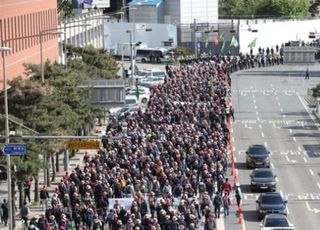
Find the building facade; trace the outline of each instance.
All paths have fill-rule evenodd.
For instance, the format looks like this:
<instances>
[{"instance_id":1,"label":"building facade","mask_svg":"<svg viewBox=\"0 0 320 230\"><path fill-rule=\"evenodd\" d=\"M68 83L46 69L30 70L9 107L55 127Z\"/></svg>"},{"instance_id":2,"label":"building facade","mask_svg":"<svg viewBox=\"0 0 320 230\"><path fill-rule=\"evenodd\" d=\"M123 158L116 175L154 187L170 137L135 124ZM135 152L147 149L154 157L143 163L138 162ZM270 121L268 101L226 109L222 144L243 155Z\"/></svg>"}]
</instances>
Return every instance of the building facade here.
<instances>
[{"instance_id":1,"label":"building facade","mask_svg":"<svg viewBox=\"0 0 320 230\"><path fill-rule=\"evenodd\" d=\"M12 48L10 52L6 52L6 71L7 79L10 80L18 76L25 77L23 63L40 63L40 40L42 37L43 45L43 60L47 60L54 61L58 60L58 35L47 32L58 27L57 26L58 19L57 12L57 0L51 0L1 0L0 5L0 46ZM3 59L0 57L0 88L3 89Z\"/></svg>"}]
</instances>

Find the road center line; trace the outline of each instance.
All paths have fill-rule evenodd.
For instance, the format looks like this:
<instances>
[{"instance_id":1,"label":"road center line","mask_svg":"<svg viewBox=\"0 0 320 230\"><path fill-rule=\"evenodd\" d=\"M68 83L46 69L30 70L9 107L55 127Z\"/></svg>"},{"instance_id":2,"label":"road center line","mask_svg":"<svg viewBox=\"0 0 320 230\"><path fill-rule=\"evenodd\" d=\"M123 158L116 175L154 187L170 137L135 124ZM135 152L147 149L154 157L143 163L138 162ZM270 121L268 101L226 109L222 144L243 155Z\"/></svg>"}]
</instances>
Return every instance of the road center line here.
<instances>
[{"instance_id":1,"label":"road center line","mask_svg":"<svg viewBox=\"0 0 320 230\"><path fill-rule=\"evenodd\" d=\"M289 129L289 132L292 133L292 129Z\"/></svg>"},{"instance_id":2,"label":"road center line","mask_svg":"<svg viewBox=\"0 0 320 230\"><path fill-rule=\"evenodd\" d=\"M259 113L260 112L256 111L256 115L259 115Z\"/></svg>"},{"instance_id":3,"label":"road center line","mask_svg":"<svg viewBox=\"0 0 320 230\"><path fill-rule=\"evenodd\" d=\"M280 112L283 112L283 110L284 109L280 108Z\"/></svg>"},{"instance_id":4,"label":"road center line","mask_svg":"<svg viewBox=\"0 0 320 230\"><path fill-rule=\"evenodd\" d=\"M317 185L319 188L320 190L320 183L318 182L317 181Z\"/></svg>"},{"instance_id":5,"label":"road center line","mask_svg":"<svg viewBox=\"0 0 320 230\"><path fill-rule=\"evenodd\" d=\"M296 138L294 137L293 138L293 139L296 143Z\"/></svg>"},{"instance_id":6,"label":"road center line","mask_svg":"<svg viewBox=\"0 0 320 230\"><path fill-rule=\"evenodd\" d=\"M262 125L260 124L259 123L259 128L262 129Z\"/></svg>"},{"instance_id":7,"label":"road center line","mask_svg":"<svg viewBox=\"0 0 320 230\"><path fill-rule=\"evenodd\" d=\"M264 142L264 144L267 148L268 146L267 142Z\"/></svg>"},{"instance_id":8,"label":"road center line","mask_svg":"<svg viewBox=\"0 0 320 230\"><path fill-rule=\"evenodd\" d=\"M261 133L261 135L264 139L265 136L264 133Z\"/></svg>"},{"instance_id":9,"label":"road center line","mask_svg":"<svg viewBox=\"0 0 320 230\"><path fill-rule=\"evenodd\" d=\"M283 118L286 118L286 115L282 115Z\"/></svg>"},{"instance_id":10,"label":"road center line","mask_svg":"<svg viewBox=\"0 0 320 230\"><path fill-rule=\"evenodd\" d=\"M304 162L307 163L307 161L306 157L303 157Z\"/></svg>"},{"instance_id":11,"label":"road center line","mask_svg":"<svg viewBox=\"0 0 320 230\"><path fill-rule=\"evenodd\" d=\"M278 106L281 107L280 101L279 103L278 101Z\"/></svg>"}]
</instances>

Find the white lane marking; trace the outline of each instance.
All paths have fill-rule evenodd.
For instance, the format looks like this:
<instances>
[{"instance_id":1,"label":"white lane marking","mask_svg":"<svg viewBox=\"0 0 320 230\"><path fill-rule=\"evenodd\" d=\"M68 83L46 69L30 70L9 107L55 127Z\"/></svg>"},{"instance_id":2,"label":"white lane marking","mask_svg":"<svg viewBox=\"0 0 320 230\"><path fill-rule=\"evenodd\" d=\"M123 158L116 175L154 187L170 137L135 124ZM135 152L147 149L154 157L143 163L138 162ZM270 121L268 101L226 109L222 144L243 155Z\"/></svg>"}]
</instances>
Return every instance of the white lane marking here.
<instances>
[{"instance_id":1,"label":"white lane marking","mask_svg":"<svg viewBox=\"0 0 320 230\"><path fill-rule=\"evenodd\" d=\"M264 142L265 147L269 147L268 146L267 142Z\"/></svg>"},{"instance_id":2,"label":"white lane marking","mask_svg":"<svg viewBox=\"0 0 320 230\"><path fill-rule=\"evenodd\" d=\"M320 210L315 208L311 208L308 202L306 200L305 203L307 207L308 211L310 211L316 213L316 214L320 212Z\"/></svg>"},{"instance_id":3,"label":"white lane marking","mask_svg":"<svg viewBox=\"0 0 320 230\"><path fill-rule=\"evenodd\" d=\"M289 132L292 133L292 129L289 129Z\"/></svg>"},{"instance_id":4,"label":"white lane marking","mask_svg":"<svg viewBox=\"0 0 320 230\"><path fill-rule=\"evenodd\" d=\"M280 108L280 112L283 112L283 110L284 109Z\"/></svg>"},{"instance_id":5,"label":"white lane marking","mask_svg":"<svg viewBox=\"0 0 320 230\"><path fill-rule=\"evenodd\" d=\"M256 103L256 100L254 98L253 103Z\"/></svg>"},{"instance_id":6,"label":"white lane marking","mask_svg":"<svg viewBox=\"0 0 320 230\"><path fill-rule=\"evenodd\" d=\"M277 103L280 108L281 106L280 102L279 101L278 103Z\"/></svg>"},{"instance_id":7,"label":"white lane marking","mask_svg":"<svg viewBox=\"0 0 320 230\"><path fill-rule=\"evenodd\" d=\"M270 167L273 168L274 168L274 167L273 163L270 163Z\"/></svg>"},{"instance_id":8,"label":"white lane marking","mask_svg":"<svg viewBox=\"0 0 320 230\"><path fill-rule=\"evenodd\" d=\"M255 96L256 95L252 94L252 98L255 98ZM254 103L255 103L255 102L254 101Z\"/></svg>"},{"instance_id":9,"label":"white lane marking","mask_svg":"<svg viewBox=\"0 0 320 230\"><path fill-rule=\"evenodd\" d=\"M312 169L309 169L310 174L311 174L313 177L314 173Z\"/></svg>"},{"instance_id":10,"label":"white lane marking","mask_svg":"<svg viewBox=\"0 0 320 230\"><path fill-rule=\"evenodd\" d=\"M276 182L280 182L279 181L278 177L275 178Z\"/></svg>"},{"instance_id":11,"label":"white lane marking","mask_svg":"<svg viewBox=\"0 0 320 230\"><path fill-rule=\"evenodd\" d=\"M277 102L279 99L277 96L276 98Z\"/></svg>"},{"instance_id":12,"label":"white lane marking","mask_svg":"<svg viewBox=\"0 0 320 230\"><path fill-rule=\"evenodd\" d=\"M259 128L262 129L262 125L260 124L259 123Z\"/></svg>"},{"instance_id":13,"label":"white lane marking","mask_svg":"<svg viewBox=\"0 0 320 230\"><path fill-rule=\"evenodd\" d=\"M288 206L286 206L286 210L288 215L290 214Z\"/></svg>"},{"instance_id":14,"label":"white lane marking","mask_svg":"<svg viewBox=\"0 0 320 230\"><path fill-rule=\"evenodd\" d=\"M261 135L264 139L265 136L264 133L261 133Z\"/></svg>"},{"instance_id":15,"label":"white lane marking","mask_svg":"<svg viewBox=\"0 0 320 230\"><path fill-rule=\"evenodd\" d=\"M318 182L317 181L317 185L319 188L320 190L320 183Z\"/></svg>"},{"instance_id":16,"label":"white lane marking","mask_svg":"<svg viewBox=\"0 0 320 230\"><path fill-rule=\"evenodd\" d=\"M254 87L252 86L250 86L250 89L254 89Z\"/></svg>"},{"instance_id":17,"label":"white lane marking","mask_svg":"<svg viewBox=\"0 0 320 230\"><path fill-rule=\"evenodd\" d=\"M307 156L307 152L305 151L303 151L303 153L306 157Z\"/></svg>"},{"instance_id":18,"label":"white lane marking","mask_svg":"<svg viewBox=\"0 0 320 230\"><path fill-rule=\"evenodd\" d=\"M288 162L293 163L293 164L297 162L298 161L289 159L289 156L287 155L285 156Z\"/></svg>"},{"instance_id":19,"label":"white lane marking","mask_svg":"<svg viewBox=\"0 0 320 230\"><path fill-rule=\"evenodd\" d=\"M296 138L294 137L293 138L293 139L296 143Z\"/></svg>"},{"instance_id":20,"label":"white lane marking","mask_svg":"<svg viewBox=\"0 0 320 230\"><path fill-rule=\"evenodd\" d=\"M301 147L299 145L298 150L301 151L302 151ZM289 129L289 131L290 131L290 130Z\"/></svg>"},{"instance_id":21,"label":"white lane marking","mask_svg":"<svg viewBox=\"0 0 320 230\"><path fill-rule=\"evenodd\" d=\"M286 115L282 115L283 118L286 118Z\"/></svg>"},{"instance_id":22,"label":"white lane marking","mask_svg":"<svg viewBox=\"0 0 320 230\"><path fill-rule=\"evenodd\" d=\"M254 108L257 110L257 106L255 104Z\"/></svg>"},{"instance_id":23,"label":"white lane marking","mask_svg":"<svg viewBox=\"0 0 320 230\"><path fill-rule=\"evenodd\" d=\"M259 115L259 113L260 112L256 111L256 115Z\"/></svg>"},{"instance_id":24,"label":"white lane marking","mask_svg":"<svg viewBox=\"0 0 320 230\"><path fill-rule=\"evenodd\" d=\"M260 121L260 119L261 118L257 117L257 121Z\"/></svg>"},{"instance_id":25,"label":"white lane marking","mask_svg":"<svg viewBox=\"0 0 320 230\"><path fill-rule=\"evenodd\" d=\"M304 162L307 163L307 161L306 157L303 157Z\"/></svg>"}]
</instances>

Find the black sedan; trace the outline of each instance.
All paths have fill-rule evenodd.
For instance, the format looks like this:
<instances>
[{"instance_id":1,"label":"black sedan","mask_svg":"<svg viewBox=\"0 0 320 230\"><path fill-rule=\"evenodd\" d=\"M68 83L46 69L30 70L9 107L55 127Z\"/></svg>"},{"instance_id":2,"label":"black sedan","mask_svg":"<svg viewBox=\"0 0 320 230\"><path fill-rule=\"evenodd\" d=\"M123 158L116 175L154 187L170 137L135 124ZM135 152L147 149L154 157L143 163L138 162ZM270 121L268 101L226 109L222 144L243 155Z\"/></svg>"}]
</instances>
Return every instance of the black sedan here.
<instances>
[{"instance_id":1,"label":"black sedan","mask_svg":"<svg viewBox=\"0 0 320 230\"><path fill-rule=\"evenodd\" d=\"M261 193L256 202L257 204L257 208L258 220L261 220L265 215L273 213L287 215L287 201L283 199L280 193L276 192L268 192L264 193Z\"/></svg>"},{"instance_id":2,"label":"black sedan","mask_svg":"<svg viewBox=\"0 0 320 230\"><path fill-rule=\"evenodd\" d=\"M248 168L265 167L270 167L270 153L266 148L264 145L251 145L246 152L246 163Z\"/></svg>"},{"instance_id":3,"label":"black sedan","mask_svg":"<svg viewBox=\"0 0 320 230\"><path fill-rule=\"evenodd\" d=\"M271 169L267 168L257 168L255 169L254 169L250 176L251 180L251 187L252 191L258 191L262 190L271 191L276 191L276 179L275 181L276 176Z\"/></svg>"},{"instance_id":4,"label":"black sedan","mask_svg":"<svg viewBox=\"0 0 320 230\"><path fill-rule=\"evenodd\" d=\"M266 230L277 229L294 230L294 228L293 224L291 224L285 215L279 214L269 214L265 216L261 224L260 223L261 230Z\"/></svg>"}]
</instances>

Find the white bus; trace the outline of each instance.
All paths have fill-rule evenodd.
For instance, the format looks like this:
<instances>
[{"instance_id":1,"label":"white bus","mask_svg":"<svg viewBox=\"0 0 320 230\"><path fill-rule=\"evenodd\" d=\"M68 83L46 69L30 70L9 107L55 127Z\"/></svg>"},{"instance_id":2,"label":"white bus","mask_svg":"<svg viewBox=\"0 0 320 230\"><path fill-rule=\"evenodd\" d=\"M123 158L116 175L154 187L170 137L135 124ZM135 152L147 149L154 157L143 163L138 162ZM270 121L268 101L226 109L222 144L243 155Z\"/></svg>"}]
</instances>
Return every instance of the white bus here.
<instances>
[{"instance_id":1,"label":"white bus","mask_svg":"<svg viewBox=\"0 0 320 230\"><path fill-rule=\"evenodd\" d=\"M167 49L163 48L136 48L136 61L146 63L146 62L155 63L160 63L169 61L169 56L167 53Z\"/></svg>"}]
</instances>

